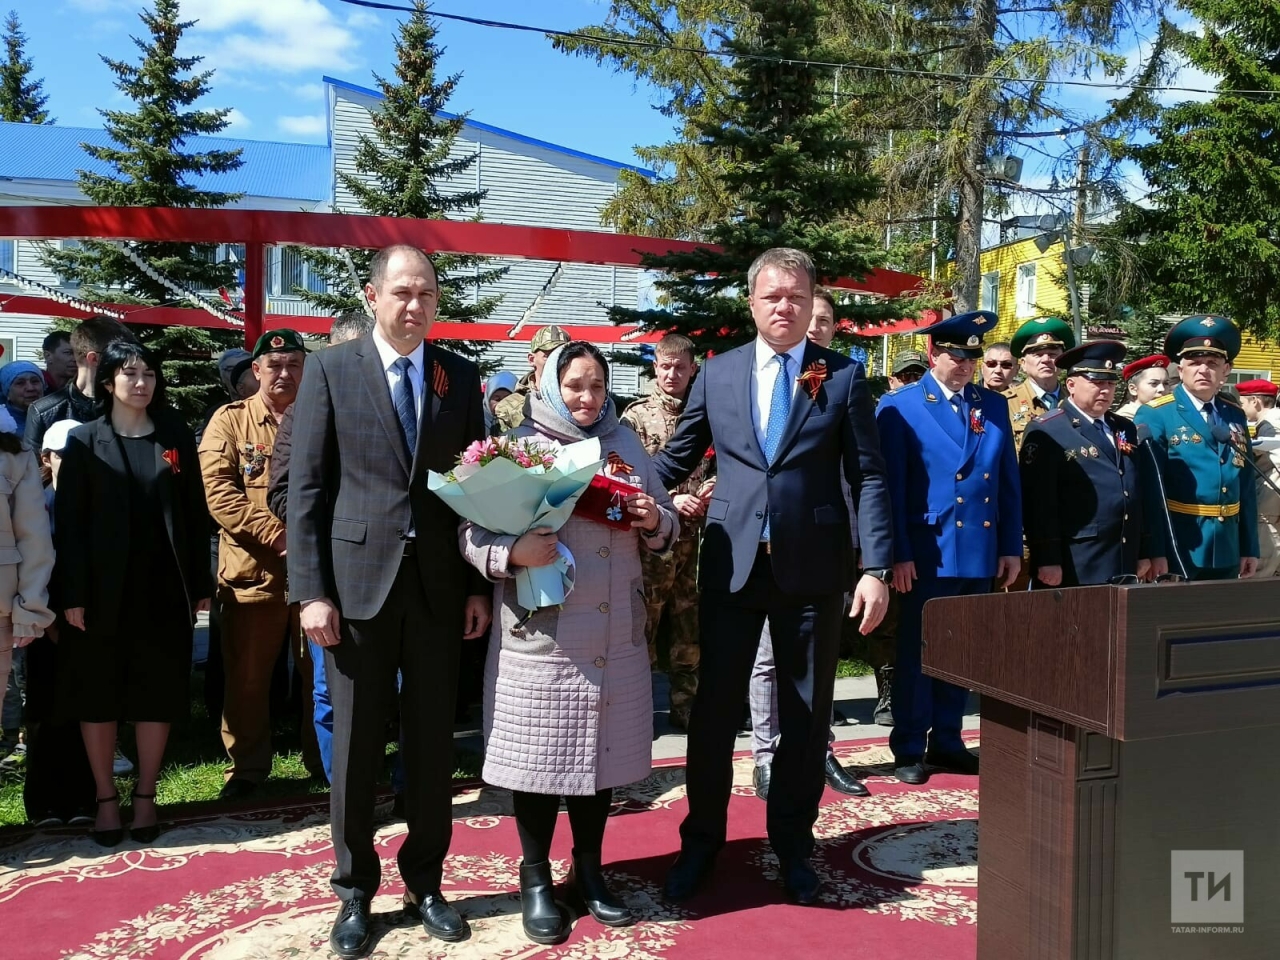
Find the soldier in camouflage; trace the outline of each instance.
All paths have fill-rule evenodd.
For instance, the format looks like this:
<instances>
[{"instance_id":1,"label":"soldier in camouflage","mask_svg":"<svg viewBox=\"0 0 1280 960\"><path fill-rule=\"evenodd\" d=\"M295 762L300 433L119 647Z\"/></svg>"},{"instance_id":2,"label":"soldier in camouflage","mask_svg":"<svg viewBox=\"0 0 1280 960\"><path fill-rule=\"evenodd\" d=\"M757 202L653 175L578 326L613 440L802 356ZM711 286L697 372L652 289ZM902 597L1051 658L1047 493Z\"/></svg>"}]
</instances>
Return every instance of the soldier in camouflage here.
<instances>
[{"instance_id":1,"label":"soldier in camouflage","mask_svg":"<svg viewBox=\"0 0 1280 960\"><path fill-rule=\"evenodd\" d=\"M524 407L528 394L537 387L539 376L548 356L556 349L570 342L570 338L560 326L552 324L539 329L531 341L528 361L533 369L519 380L514 391L498 403L494 411L494 435L502 436L521 424L524 418Z\"/></svg>"},{"instance_id":2,"label":"soldier in camouflage","mask_svg":"<svg viewBox=\"0 0 1280 960\"><path fill-rule=\"evenodd\" d=\"M688 479L670 492L681 519L680 536L666 557L647 550L641 553L647 615L646 632L651 664L657 664L657 634L665 612L669 629L670 723L685 730L696 689L699 658L697 564L701 530L712 483L709 479L713 462L710 453ZM672 436L696 369L693 341L672 333L656 344L654 366L655 382L649 395L627 406L621 421L635 430L650 457L658 452Z\"/></svg>"}]
</instances>

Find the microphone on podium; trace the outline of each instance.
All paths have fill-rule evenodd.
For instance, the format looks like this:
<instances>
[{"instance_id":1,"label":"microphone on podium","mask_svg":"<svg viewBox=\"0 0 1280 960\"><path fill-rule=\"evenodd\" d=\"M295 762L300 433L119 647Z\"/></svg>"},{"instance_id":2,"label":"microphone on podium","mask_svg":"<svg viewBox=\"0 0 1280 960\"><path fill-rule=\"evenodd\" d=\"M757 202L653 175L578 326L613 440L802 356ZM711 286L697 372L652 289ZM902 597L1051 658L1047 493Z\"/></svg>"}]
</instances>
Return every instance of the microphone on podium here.
<instances>
[{"instance_id":1,"label":"microphone on podium","mask_svg":"<svg viewBox=\"0 0 1280 960\"><path fill-rule=\"evenodd\" d=\"M1139 446L1147 453L1148 467L1152 472L1158 489L1160 508L1172 553L1183 579L1188 581L1189 575L1180 550L1169 509L1162 473L1153 442L1150 427L1141 423L1136 425L1136 433Z\"/></svg>"}]
</instances>

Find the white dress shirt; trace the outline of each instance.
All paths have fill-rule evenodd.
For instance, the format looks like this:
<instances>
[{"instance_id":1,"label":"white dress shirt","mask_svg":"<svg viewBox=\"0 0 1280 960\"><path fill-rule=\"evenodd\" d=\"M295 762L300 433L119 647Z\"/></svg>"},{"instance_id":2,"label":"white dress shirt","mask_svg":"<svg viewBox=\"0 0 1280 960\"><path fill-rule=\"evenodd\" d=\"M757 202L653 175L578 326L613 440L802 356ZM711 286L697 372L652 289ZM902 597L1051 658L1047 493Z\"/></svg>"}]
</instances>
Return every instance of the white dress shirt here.
<instances>
[{"instance_id":1,"label":"white dress shirt","mask_svg":"<svg viewBox=\"0 0 1280 960\"><path fill-rule=\"evenodd\" d=\"M380 330L375 326L373 332L373 340L381 361L394 410L397 387L400 380L400 373L393 367L401 355L383 336ZM425 352L424 345L420 343L407 357L411 362L409 376L414 398L416 423L421 424L424 398Z\"/></svg>"},{"instance_id":2,"label":"white dress shirt","mask_svg":"<svg viewBox=\"0 0 1280 960\"><path fill-rule=\"evenodd\" d=\"M780 365L774 361L775 349L758 336L755 342L755 356L751 371L752 419L760 449L764 449L771 402L776 378L780 372ZM787 372L792 379L792 390L791 397L793 404L799 388L798 378L802 372L802 364L807 342L807 338L786 352L790 359Z\"/></svg>"}]
</instances>

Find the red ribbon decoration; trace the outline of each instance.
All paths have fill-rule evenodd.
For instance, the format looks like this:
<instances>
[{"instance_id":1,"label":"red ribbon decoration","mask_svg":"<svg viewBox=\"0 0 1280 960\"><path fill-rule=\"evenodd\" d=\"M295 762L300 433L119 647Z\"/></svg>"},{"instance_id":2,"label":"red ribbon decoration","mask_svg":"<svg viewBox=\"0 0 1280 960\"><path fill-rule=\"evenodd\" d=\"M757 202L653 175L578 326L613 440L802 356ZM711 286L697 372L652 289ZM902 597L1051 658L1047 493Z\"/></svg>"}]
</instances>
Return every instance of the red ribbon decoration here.
<instances>
[{"instance_id":1,"label":"red ribbon decoration","mask_svg":"<svg viewBox=\"0 0 1280 960\"><path fill-rule=\"evenodd\" d=\"M170 467L172 473L176 475L180 473L179 456L177 449L165 449L162 454L162 458Z\"/></svg>"}]
</instances>

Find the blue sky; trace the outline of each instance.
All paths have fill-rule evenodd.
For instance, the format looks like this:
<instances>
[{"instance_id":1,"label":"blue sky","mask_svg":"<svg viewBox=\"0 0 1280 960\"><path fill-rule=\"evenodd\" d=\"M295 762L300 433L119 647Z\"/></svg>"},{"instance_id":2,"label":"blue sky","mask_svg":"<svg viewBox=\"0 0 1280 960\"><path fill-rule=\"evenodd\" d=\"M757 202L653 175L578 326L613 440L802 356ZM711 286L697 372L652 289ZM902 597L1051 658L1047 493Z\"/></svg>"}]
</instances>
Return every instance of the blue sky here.
<instances>
[{"instance_id":1,"label":"blue sky","mask_svg":"<svg viewBox=\"0 0 1280 960\"><path fill-rule=\"evenodd\" d=\"M200 21L184 37L186 53L206 56L204 66L216 69L207 105L234 108L227 134L255 139L323 142L325 135L322 75L373 87L373 73L390 74L394 57L393 38L398 14L363 9L333 0L182 0L183 17ZM469 113L477 120L621 162L636 162L632 147L668 140L672 125L653 109L651 92L593 62L556 52L542 34L507 31L439 20L444 70L464 74L450 110ZM145 31L136 14L148 4L135 0L0 0L0 12L15 7L28 38L28 51L50 97L49 107L60 125L101 126L97 109L125 105L100 54L136 62L138 52L129 38ZM601 21L607 6L595 0L439 0L439 11L568 30Z\"/></svg>"}]
</instances>

